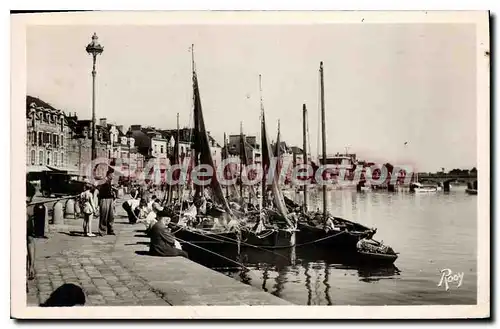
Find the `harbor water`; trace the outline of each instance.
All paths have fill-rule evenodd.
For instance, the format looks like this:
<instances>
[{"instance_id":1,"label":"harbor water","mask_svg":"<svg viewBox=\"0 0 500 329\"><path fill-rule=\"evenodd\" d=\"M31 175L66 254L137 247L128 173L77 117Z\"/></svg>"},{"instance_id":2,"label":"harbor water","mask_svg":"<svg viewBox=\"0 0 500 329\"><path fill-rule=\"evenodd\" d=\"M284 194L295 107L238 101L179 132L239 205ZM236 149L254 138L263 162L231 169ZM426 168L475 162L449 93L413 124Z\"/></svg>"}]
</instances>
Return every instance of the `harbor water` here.
<instances>
[{"instance_id":1,"label":"harbor water","mask_svg":"<svg viewBox=\"0 0 500 329\"><path fill-rule=\"evenodd\" d=\"M438 192L432 194L388 193L384 191L358 193L354 189L328 191L328 207L332 214L378 229L374 238L391 246L400 255L393 266L377 267L363 267L348 265L337 257L342 254L342 250L323 250L312 247L267 251L251 248L242 248L239 257L235 251L220 253L245 265L243 269L218 257L199 250L190 252L190 258L245 283L259 288L295 304L304 305L386 305L475 304L477 296L477 197L466 194L464 188L456 187L449 193ZM323 209L319 191L310 195L309 210ZM463 274L462 280L446 283L444 279L439 286L443 274ZM290 192L288 196L302 203L301 195Z\"/></svg>"}]
</instances>

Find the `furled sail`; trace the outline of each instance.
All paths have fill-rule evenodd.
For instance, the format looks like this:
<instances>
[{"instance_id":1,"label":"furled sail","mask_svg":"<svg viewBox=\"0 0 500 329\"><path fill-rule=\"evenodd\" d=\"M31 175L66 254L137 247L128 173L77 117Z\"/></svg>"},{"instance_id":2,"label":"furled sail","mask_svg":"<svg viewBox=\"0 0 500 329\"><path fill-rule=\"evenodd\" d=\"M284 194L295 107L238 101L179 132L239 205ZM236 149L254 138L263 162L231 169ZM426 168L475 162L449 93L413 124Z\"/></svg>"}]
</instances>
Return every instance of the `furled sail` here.
<instances>
[{"instance_id":1,"label":"furled sail","mask_svg":"<svg viewBox=\"0 0 500 329\"><path fill-rule=\"evenodd\" d=\"M288 217L288 213L281 190L279 189L278 180L279 178L275 171L274 173L269 171L273 152L269 141L266 126L265 119L265 115L263 106L262 105L261 114L262 117L261 122L261 132L262 154L262 162L264 173L267 173L267 175L273 175L271 188L272 190L273 200L274 204L277 209L279 214L283 216L286 220L288 225L291 227L292 225ZM267 180L265 176L263 179L263 184L265 184Z\"/></svg>"},{"instance_id":2,"label":"furled sail","mask_svg":"<svg viewBox=\"0 0 500 329\"><path fill-rule=\"evenodd\" d=\"M224 208L228 214L232 215L232 211L229 206L225 197L224 196L222 188L217 178L216 171L211 153L209 139L206 131L202 109L201 101L197 77L195 70L193 70L193 81L194 103L194 137L195 161L195 165L204 164L213 168L213 173L210 184L213 194L213 198L215 202L224 207ZM203 186L196 185L196 195L200 196ZM199 160L197 157L199 154Z\"/></svg>"}]
</instances>

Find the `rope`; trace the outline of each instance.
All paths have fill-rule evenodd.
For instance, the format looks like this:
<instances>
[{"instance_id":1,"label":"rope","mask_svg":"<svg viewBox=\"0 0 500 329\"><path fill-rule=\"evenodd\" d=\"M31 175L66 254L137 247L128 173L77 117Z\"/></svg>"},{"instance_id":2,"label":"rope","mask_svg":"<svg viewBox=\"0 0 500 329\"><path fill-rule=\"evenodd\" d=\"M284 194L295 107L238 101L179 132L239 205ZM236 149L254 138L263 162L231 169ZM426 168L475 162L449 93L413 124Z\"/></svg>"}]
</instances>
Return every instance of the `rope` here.
<instances>
[{"instance_id":1,"label":"rope","mask_svg":"<svg viewBox=\"0 0 500 329\"><path fill-rule=\"evenodd\" d=\"M251 271L249 268L240 263L222 255L207 249L197 245L181 239L177 238L176 239L183 243L185 243L200 249L215 255L220 257L231 262L236 264L241 267L249 271Z\"/></svg>"},{"instance_id":2,"label":"rope","mask_svg":"<svg viewBox=\"0 0 500 329\"><path fill-rule=\"evenodd\" d=\"M226 241L220 240L210 235L204 235L203 233L196 231L190 231L193 233L204 236L208 237L215 240L216 241L218 241L226 243L230 242L233 244L237 244L238 240L230 238L230 237L220 235L216 233L214 233L215 236L216 234L219 238L227 240ZM244 241L240 241L241 244L257 249L272 253L273 254L281 257L285 259L287 259L288 258L271 250L265 248L250 244L245 242L246 240ZM180 227L180 228L177 232L180 230L185 229L184 227ZM178 226L177 224L171 223L174 225Z\"/></svg>"},{"instance_id":3,"label":"rope","mask_svg":"<svg viewBox=\"0 0 500 329\"><path fill-rule=\"evenodd\" d=\"M316 243L320 241L329 239L337 236L346 232L342 231L334 235L332 235L322 238L312 241L300 244L296 244L296 247L298 247L311 244Z\"/></svg>"}]
</instances>

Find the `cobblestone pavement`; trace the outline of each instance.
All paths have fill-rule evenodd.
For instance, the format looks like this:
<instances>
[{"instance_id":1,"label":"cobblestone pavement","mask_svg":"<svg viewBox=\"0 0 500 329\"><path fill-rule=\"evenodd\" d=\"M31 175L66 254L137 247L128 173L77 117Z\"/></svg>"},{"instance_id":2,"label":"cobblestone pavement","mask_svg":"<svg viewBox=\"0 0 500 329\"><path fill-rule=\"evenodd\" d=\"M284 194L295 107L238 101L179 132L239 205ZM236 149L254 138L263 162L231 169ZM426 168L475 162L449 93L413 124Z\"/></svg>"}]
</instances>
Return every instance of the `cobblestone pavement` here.
<instances>
[{"instance_id":1,"label":"cobblestone pavement","mask_svg":"<svg viewBox=\"0 0 500 329\"><path fill-rule=\"evenodd\" d=\"M117 202L116 208L115 229L117 236L93 237L85 237L81 235L82 229L82 219L65 219L65 225L51 226L47 235L49 239L36 239L36 246L35 267L36 275L35 280L28 281L27 288L27 305L34 306L46 301L54 290L66 283L74 283L82 288L86 296L86 305L93 306L104 305L108 306L119 305L169 305L168 301L162 298L162 294L154 290L145 280L135 273L132 268L123 266L119 257L114 257L118 235L123 231L131 231L121 207L121 202ZM94 219L92 224L93 232L97 231L97 219ZM133 235L125 234L129 239L134 240ZM124 238L120 237L121 243L125 243Z\"/></svg>"},{"instance_id":2,"label":"cobblestone pavement","mask_svg":"<svg viewBox=\"0 0 500 329\"><path fill-rule=\"evenodd\" d=\"M140 224L130 225L119 200L116 205L117 215L115 219L114 230L117 236L91 237L82 237L82 219L65 219L64 225L49 225L48 239L36 239L35 279L27 283L27 306L35 306L46 301L57 288L66 283L73 283L83 288L88 306L182 305L289 305L290 303L254 287L245 284L207 268L183 257L155 257L148 254L149 239L144 233L144 226ZM92 221L93 232L97 232L97 218Z\"/></svg>"}]
</instances>

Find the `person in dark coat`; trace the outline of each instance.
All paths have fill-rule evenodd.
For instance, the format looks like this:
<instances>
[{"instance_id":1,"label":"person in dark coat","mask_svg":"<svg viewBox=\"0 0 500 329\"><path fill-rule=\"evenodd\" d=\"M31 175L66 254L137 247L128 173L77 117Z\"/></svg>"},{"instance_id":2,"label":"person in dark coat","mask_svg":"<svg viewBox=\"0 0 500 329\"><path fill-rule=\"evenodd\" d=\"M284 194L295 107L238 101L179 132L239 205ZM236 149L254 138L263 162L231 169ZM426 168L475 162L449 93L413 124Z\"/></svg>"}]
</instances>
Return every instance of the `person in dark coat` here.
<instances>
[{"instance_id":1,"label":"person in dark coat","mask_svg":"<svg viewBox=\"0 0 500 329\"><path fill-rule=\"evenodd\" d=\"M28 280L33 280L35 277L35 242L34 240L35 232L33 220L33 206L27 208L27 222L26 229L27 252L27 256L26 260L27 264L27 276ZM26 203L27 205L31 202L36 193L36 189L34 185L29 182L26 182Z\"/></svg>"},{"instance_id":2,"label":"person in dark coat","mask_svg":"<svg viewBox=\"0 0 500 329\"><path fill-rule=\"evenodd\" d=\"M113 171L109 170L106 177L106 182L99 187L99 231L98 235L103 236L107 234L110 235L115 235L113 228L114 218L114 200L116 196L116 191L112 184L113 175Z\"/></svg>"},{"instance_id":3,"label":"person in dark coat","mask_svg":"<svg viewBox=\"0 0 500 329\"><path fill-rule=\"evenodd\" d=\"M176 243L175 239L173 235L167 227L166 221L171 220L167 217L161 218L154 224L149 233L151 239L150 244L150 248L149 253L153 256L169 257L178 256L182 256L188 258L188 254L186 252L176 248Z\"/></svg>"}]
</instances>

